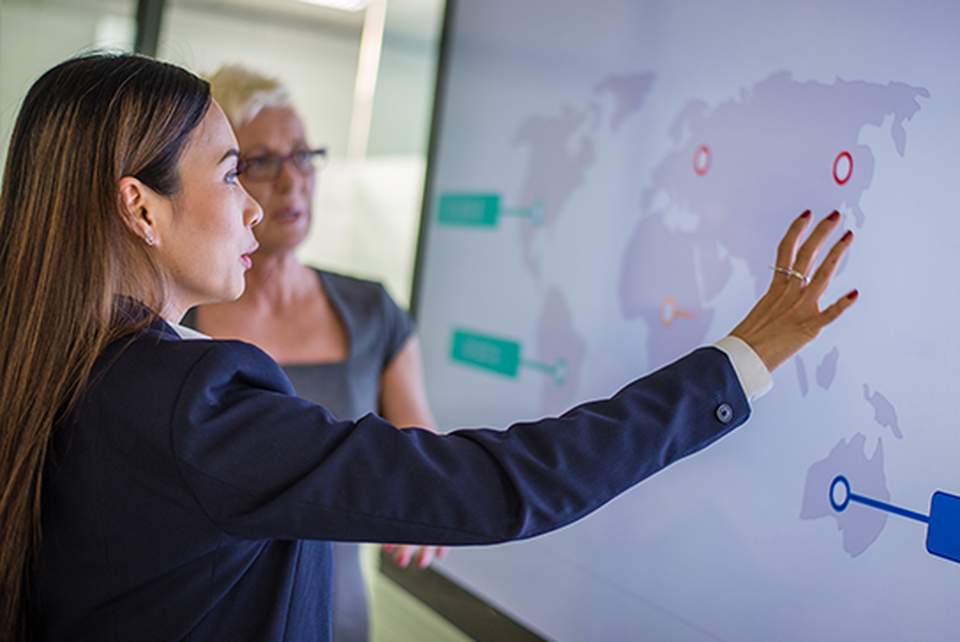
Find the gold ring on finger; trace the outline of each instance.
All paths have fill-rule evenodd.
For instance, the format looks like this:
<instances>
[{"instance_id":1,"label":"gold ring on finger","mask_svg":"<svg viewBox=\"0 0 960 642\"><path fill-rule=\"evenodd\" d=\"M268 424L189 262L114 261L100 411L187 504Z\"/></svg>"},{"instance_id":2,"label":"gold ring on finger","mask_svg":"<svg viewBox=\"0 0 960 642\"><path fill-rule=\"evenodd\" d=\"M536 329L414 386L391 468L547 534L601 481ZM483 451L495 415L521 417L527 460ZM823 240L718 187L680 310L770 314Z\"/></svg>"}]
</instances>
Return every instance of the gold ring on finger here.
<instances>
[{"instance_id":1,"label":"gold ring on finger","mask_svg":"<svg viewBox=\"0 0 960 642\"><path fill-rule=\"evenodd\" d=\"M769 266L770 269L783 274L800 279L804 285L809 285L809 277L806 275L792 268L788 268L777 266Z\"/></svg>"}]
</instances>

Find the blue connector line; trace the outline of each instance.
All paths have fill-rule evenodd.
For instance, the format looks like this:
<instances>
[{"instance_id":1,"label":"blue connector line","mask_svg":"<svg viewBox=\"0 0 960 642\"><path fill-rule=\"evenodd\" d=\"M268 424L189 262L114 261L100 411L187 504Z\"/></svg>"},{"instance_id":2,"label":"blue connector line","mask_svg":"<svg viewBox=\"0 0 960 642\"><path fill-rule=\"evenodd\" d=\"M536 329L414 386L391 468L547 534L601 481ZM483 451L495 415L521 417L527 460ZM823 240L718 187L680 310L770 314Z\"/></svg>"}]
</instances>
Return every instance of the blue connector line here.
<instances>
[{"instance_id":1,"label":"blue connector line","mask_svg":"<svg viewBox=\"0 0 960 642\"><path fill-rule=\"evenodd\" d=\"M847 507L851 501L863 504L881 510L900 515L904 517L925 523L929 523L929 516L892 505L878 500L853 493L851 491L849 482L844 475L838 475L832 482L830 490L830 501L833 508L838 512L843 512ZM845 488L845 497L842 503L837 503L835 497L835 489L838 484L842 484Z\"/></svg>"},{"instance_id":2,"label":"blue connector line","mask_svg":"<svg viewBox=\"0 0 960 642\"><path fill-rule=\"evenodd\" d=\"M852 492L848 479L843 475L837 475L831 484L829 492L829 501L836 512L843 512L849 505L851 501L924 523L928 525L926 547L929 553L960 563L960 497L940 491L935 492L931 499L929 516ZM845 494L841 502L836 500L835 493L838 486L844 486Z\"/></svg>"}]
</instances>

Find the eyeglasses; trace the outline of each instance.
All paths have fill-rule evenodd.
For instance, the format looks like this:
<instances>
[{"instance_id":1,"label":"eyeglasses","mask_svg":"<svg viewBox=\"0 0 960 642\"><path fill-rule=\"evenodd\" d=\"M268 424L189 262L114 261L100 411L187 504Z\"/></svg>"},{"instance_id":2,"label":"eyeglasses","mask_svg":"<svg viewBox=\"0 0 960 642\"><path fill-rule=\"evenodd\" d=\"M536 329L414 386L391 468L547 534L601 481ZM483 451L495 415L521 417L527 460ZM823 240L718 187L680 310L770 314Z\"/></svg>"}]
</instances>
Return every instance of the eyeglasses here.
<instances>
[{"instance_id":1,"label":"eyeglasses","mask_svg":"<svg viewBox=\"0 0 960 642\"><path fill-rule=\"evenodd\" d=\"M285 163L290 160L301 175L308 177L325 167L327 160L327 152L326 148L312 149L295 149L285 156L269 153L248 157L240 156L238 167L238 171L245 180L256 182L275 181L281 174Z\"/></svg>"}]
</instances>

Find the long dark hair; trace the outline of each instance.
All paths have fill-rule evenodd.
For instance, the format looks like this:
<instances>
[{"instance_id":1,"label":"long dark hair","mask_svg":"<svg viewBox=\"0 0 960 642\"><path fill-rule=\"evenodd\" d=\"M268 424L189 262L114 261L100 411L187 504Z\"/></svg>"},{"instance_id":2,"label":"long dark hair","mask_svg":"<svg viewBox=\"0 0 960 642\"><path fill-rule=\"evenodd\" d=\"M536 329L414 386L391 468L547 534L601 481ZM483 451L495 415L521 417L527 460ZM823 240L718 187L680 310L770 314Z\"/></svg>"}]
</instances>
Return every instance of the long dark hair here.
<instances>
[{"instance_id":1,"label":"long dark hair","mask_svg":"<svg viewBox=\"0 0 960 642\"><path fill-rule=\"evenodd\" d=\"M48 71L35 83L23 102L11 140L0 198L0 568L0 640L26 637L27 580L39 543L42 472L52 431L76 402L97 357L108 343L134 328L129 315L118 314L116 302L124 297L139 299L155 311L163 308L163 277L146 246L123 221L118 183L123 176L134 176L159 194L174 198L181 188L176 166L189 135L199 124L211 103L208 84L183 69L142 56L93 54L69 60Z\"/></svg>"}]
</instances>

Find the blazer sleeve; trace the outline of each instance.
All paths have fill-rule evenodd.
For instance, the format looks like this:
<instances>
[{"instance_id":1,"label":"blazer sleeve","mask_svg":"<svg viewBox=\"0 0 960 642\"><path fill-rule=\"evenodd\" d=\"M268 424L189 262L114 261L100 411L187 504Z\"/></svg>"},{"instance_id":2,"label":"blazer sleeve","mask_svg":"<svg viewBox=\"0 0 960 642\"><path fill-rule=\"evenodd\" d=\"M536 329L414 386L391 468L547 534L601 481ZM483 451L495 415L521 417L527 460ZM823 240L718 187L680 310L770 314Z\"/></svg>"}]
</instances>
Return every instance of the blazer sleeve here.
<instances>
[{"instance_id":1,"label":"blazer sleeve","mask_svg":"<svg viewBox=\"0 0 960 642\"><path fill-rule=\"evenodd\" d=\"M728 357L716 348L703 348L654 373L631 383L610 399L580 405L559 417L514 425L503 431L485 429L463 430L441 435L417 429L400 430L373 414L354 422L338 422L324 409L289 394L289 385L278 366L259 350L236 342L214 342L183 381L172 417L172 444L181 474L208 516L224 531L236 537L318 539L431 544L482 544L535 536L578 519L669 464L699 450L743 423L751 411Z\"/></svg>"}]
</instances>

